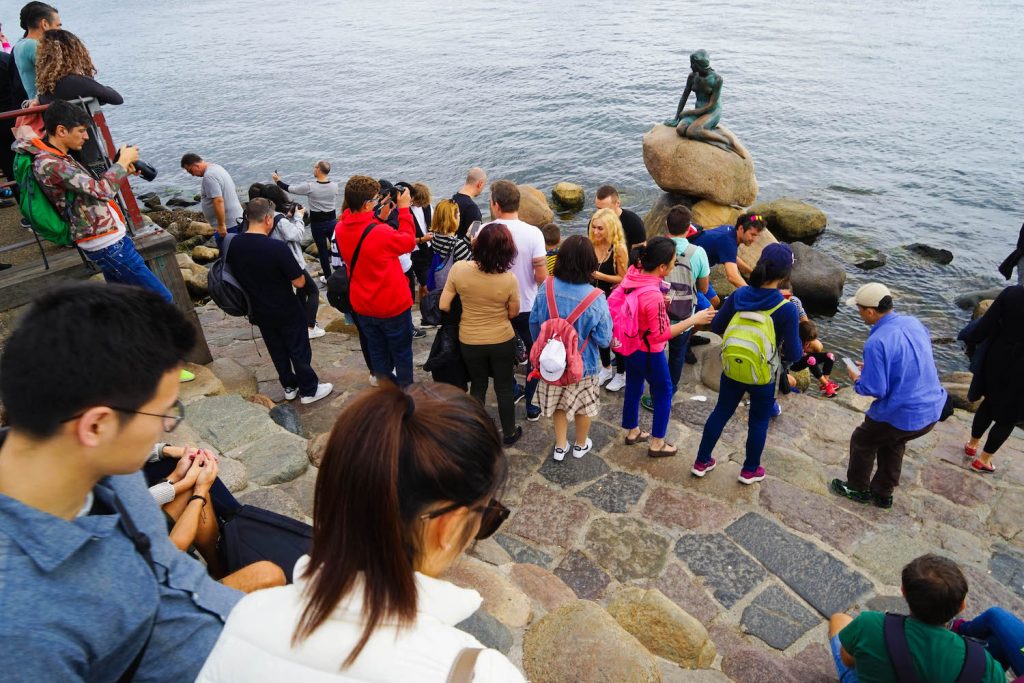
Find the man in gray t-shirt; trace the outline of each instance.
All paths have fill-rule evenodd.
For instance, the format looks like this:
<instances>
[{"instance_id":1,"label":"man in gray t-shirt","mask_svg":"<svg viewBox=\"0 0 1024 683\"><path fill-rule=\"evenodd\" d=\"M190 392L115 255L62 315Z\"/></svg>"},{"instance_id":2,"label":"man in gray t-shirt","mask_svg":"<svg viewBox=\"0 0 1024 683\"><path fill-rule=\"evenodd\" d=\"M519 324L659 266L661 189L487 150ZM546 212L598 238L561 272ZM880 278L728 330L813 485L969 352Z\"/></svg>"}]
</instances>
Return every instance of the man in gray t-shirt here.
<instances>
[{"instance_id":1,"label":"man in gray t-shirt","mask_svg":"<svg viewBox=\"0 0 1024 683\"><path fill-rule=\"evenodd\" d=\"M242 207L238 199L235 184L226 170L219 165L204 161L198 154L188 153L182 157L181 166L190 175L202 178L201 187L201 200L202 210L207 220L217 231L216 238L219 245L229 228L233 233L242 216Z\"/></svg>"}]
</instances>

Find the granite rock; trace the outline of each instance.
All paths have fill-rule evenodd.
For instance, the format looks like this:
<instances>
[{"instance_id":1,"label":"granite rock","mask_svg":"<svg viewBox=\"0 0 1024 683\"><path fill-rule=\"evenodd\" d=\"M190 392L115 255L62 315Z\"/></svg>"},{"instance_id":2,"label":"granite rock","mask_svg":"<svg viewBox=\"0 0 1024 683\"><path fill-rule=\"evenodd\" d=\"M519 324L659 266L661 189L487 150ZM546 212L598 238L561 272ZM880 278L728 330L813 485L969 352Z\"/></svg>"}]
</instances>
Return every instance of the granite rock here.
<instances>
[{"instance_id":1,"label":"granite rock","mask_svg":"<svg viewBox=\"0 0 1024 683\"><path fill-rule=\"evenodd\" d=\"M283 490L276 488L261 488L246 492L238 496L238 501L243 504L261 508L301 521L304 516L297 502Z\"/></svg>"},{"instance_id":2,"label":"granite rock","mask_svg":"<svg viewBox=\"0 0 1024 683\"><path fill-rule=\"evenodd\" d=\"M199 399L189 406L189 421L203 440L210 443L223 453L243 445L273 434L280 434L283 430L268 417L266 410L236 395L225 395L208 397Z\"/></svg>"},{"instance_id":3,"label":"granite rock","mask_svg":"<svg viewBox=\"0 0 1024 683\"><path fill-rule=\"evenodd\" d=\"M508 553L512 560L518 563L525 563L534 564L543 567L549 567L552 561L552 557L548 554L520 540L505 534L499 533L494 537L496 542Z\"/></svg>"},{"instance_id":4,"label":"granite rock","mask_svg":"<svg viewBox=\"0 0 1024 683\"><path fill-rule=\"evenodd\" d=\"M520 204L518 213L520 220L538 227L553 221L554 214L544 193L531 185L521 184L517 186L520 191Z\"/></svg>"},{"instance_id":5,"label":"granite rock","mask_svg":"<svg viewBox=\"0 0 1024 683\"><path fill-rule=\"evenodd\" d=\"M548 570L534 564L514 564L510 571L510 578L523 592L546 611L551 611L576 600L577 596L570 587L554 574Z\"/></svg>"},{"instance_id":6,"label":"granite rock","mask_svg":"<svg viewBox=\"0 0 1024 683\"><path fill-rule=\"evenodd\" d=\"M529 623L532 617L532 606L528 597L507 578L490 565L470 557L463 557L448 569L443 578L462 587L474 589L483 596L483 608L504 624L513 628L520 628Z\"/></svg>"},{"instance_id":7,"label":"granite rock","mask_svg":"<svg viewBox=\"0 0 1024 683\"><path fill-rule=\"evenodd\" d=\"M775 649L785 650L809 630L821 623L821 618L808 610L797 600L791 596L780 586L770 585L755 598L742 613L741 624L744 631L757 637Z\"/></svg>"},{"instance_id":8,"label":"granite rock","mask_svg":"<svg viewBox=\"0 0 1024 683\"><path fill-rule=\"evenodd\" d=\"M241 364L235 359L225 357L216 359L206 366L221 380L226 393L239 395L246 399L250 399L258 393L258 385L256 379L255 372L250 368Z\"/></svg>"},{"instance_id":9,"label":"granite rock","mask_svg":"<svg viewBox=\"0 0 1024 683\"><path fill-rule=\"evenodd\" d=\"M637 638L651 653L669 660L687 668L707 668L714 661L716 654L714 644L709 640L707 631L700 622L657 590L647 590L635 587L624 587L613 596L608 606L608 612L627 631Z\"/></svg>"},{"instance_id":10,"label":"granite rock","mask_svg":"<svg viewBox=\"0 0 1024 683\"><path fill-rule=\"evenodd\" d=\"M248 484L248 476L244 464L231 458L225 457L220 457L218 465L218 477L231 493L237 493L245 489Z\"/></svg>"},{"instance_id":11,"label":"granite rock","mask_svg":"<svg viewBox=\"0 0 1024 683\"><path fill-rule=\"evenodd\" d=\"M656 576L664 567L668 556L669 540L641 521L630 517L599 518L591 524L585 539L585 548L596 561L613 576L621 581L639 578Z\"/></svg>"},{"instance_id":12,"label":"granite rock","mask_svg":"<svg viewBox=\"0 0 1024 683\"><path fill-rule=\"evenodd\" d=\"M565 489L595 479L608 473L610 469L604 461L596 455L593 450L582 458L567 457L562 461L556 461L552 458L546 458L539 471L540 475Z\"/></svg>"},{"instance_id":13,"label":"granite rock","mask_svg":"<svg viewBox=\"0 0 1024 683\"><path fill-rule=\"evenodd\" d=\"M530 484L524 493L522 502L513 515L508 526L508 531L524 538L551 545L569 548L589 515L587 503L566 497L538 484Z\"/></svg>"},{"instance_id":14,"label":"granite rock","mask_svg":"<svg viewBox=\"0 0 1024 683\"><path fill-rule=\"evenodd\" d=\"M736 220L743 211L738 207L722 205L708 200L699 200L691 206L692 218L691 223L709 229L722 225L734 225Z\"/></svg>"},{"instance_id":15,"label":"granite rock","mask_svg":"<svg viewBox=\"0 0 1024 683\"><path fill-rule=\"evenodd\" d=\"M698 619L707 627L720 613L721 609L708 593L692 575L679 562L670 562L661 576L654 580L650 581L647 585L658 589L671 600Z\"/></svg>"},{"instance_id":16,"label":"granite rock","mask_svg":"<svg viewBox=\"0 0 1024 683\"><path fill-rule=\"evenodd\" d=\"M701 577L713 592L715 598L728 609L735 604L763 581L768 576L763 568L742 550L722 534L688 534L679 539L674 549L676 556L685 563L694 574Z\"/></svg>"},{"instance_id":17,"label":"granite rock","mask_svg":"<svg viewBox=\"0 0 1024 683\"><path fill-rule=\"evenodd\" d=\"M643 158L649 173L663 191L683 194L702 198L724 205L748 205L756 199L758 187L752 160L703 142L679 136L674 128L657 124L643 137Z\"/></svg>"},{"instance_id":18,"label":"granite rock","mask_svg":"<svg viewBox=\"0 0 1024 683\"><path fill-rule=\"evenodd\" d=\"M736 515L733 508L720 502L682 490L669 487L658 487L648 497L643 510L643 516L663 525L693 530L707 531L721 529Z\"/></svg>"},{"instance_id":19,"label":"granite rock","mask_svg":"<svg viewBox=\"0 0 1024 683\"><path fill-rule=\"evenodd\" d=\"M576 550L569 552L553 573L572 589L577 597L584 599L597 599L602 595L611 581L609 576L584 554Z\"/></svg>"},{"instance_id":20,"label":"granite rock","mask_svg":"<svg viewBox=\"0 0 1024 683\"><path fill-rule=\"evenodd\" d=\"M646 488L646 484L641 477L616 471L604 476L576 495L587 498L597 507L609 513L625 513L636 504Z\"/></svg>"},{"instance_id":21,"label":"granite rock","mask_svg":"<svg viewBox=\"0 0 1024 683\"><path fill-rule=\"evenodd\" d=\"M481 608L464 620L456 624L457 628L477 638L485 647L497 650L507 655L511 650L514 640L511 630L494 617Z\"/></svg>"},{"instance_id":22,"label":"granite rock","mask_svg":"<svg viewBox=\"0 0 1024 683\"><path fill-rule=\"evenodd\" d=\"M792 290L801 300L809 313L831 313L837 310L846 279L846 271L842 264L830 255L812 248L800 242L796 242L791 245L795 258L791 276Z\"/></svg>"},{"instance_id":23,"label":"granite rock","mask_svg":"<svg viewBox=\"0 0 1024 683\"><path fill-rule=\"evenodd\" d=\"M305 436L304 429L300 418L298 412L295 407L288 403L281 403L270 410L269 415L272 420L284 429L291 433L301 437Z\"/></svg>"},{"instance_id":24,"label":"granite rock","mask_svg":"<svg viewBox=\"0 0 1024 683\"><path fill-rule=\"evenodd\" d=\"M747 212L758 213L764 215L769 228L776 237L787 242L799 241L810 244L826 229L827 218L824 212L814 206L790 197L783 197L772 201L760 202L748 208Z\"/></svg>"},{"instance_id":25,"label":"granite rock","mask_svg":"<svg viewBox=\"0 0 1024 683\"><path fill-rule=\"evenodd\" d=\"M308 466L308 459L306 455L306 440L286 432L278 432L224 454L244 462L251 482L264 486L284 483L294 479L304 472Z\"/></svg>"},{"instance_id":26,"label":"granite rock","mask_svg":"<svg viewBox=\"0 0 1024 683\"><path fill-rule=\"evenodd\" d=\"M564 209L569 210L577 211L583 208L585 201L584 188L578 184L566 182L558 182L552 190L552 197L557 205Z\"/></svg>"}]
</instances>

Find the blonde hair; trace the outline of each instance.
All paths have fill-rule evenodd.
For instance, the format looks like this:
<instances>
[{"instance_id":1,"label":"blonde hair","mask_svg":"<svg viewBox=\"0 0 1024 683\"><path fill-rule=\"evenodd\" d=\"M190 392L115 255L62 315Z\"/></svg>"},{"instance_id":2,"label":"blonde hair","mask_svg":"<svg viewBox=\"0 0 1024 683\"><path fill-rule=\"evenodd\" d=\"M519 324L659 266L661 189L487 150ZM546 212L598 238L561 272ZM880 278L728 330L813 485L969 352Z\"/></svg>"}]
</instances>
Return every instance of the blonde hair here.
<instances>
[{"instance_id":1,"label":"blonde hair","mask_svg":"<svg viewBox=\"0 0 1024 683\"><path fill-rule=\"evenodd\" d=\"M446 199L439 202L435 208L432 220L431 230L434 234L441 235L450 235L455 233L459 225L459 221L456 217L459 210L458 205L454 200Z\"/></svg>"},{"instance_id":2,"label":"blonde hair","mask_svg":"<svg viewBox=\"0 0 1024 683\"><path fill-rule=\"evenodd\" d=\"M604 208L596 211L591 218L588 224L588 236L592 243L594 239L592 225L594 221L600 219L605 225L605 234L611 250L616 260L616 270L624 270L626 265L618 263L620 250L626 251L626 245L621 220L612 209ZM622 268L618 268L621 264Z\"/></svg>"},{"instance_id":3,"label":"blonde hair","mask_svg":"<svg viewBox=\"0 0 1024 683\"><path fill-rule=\"evenodd\" d=\"M79 75L91 78L97 73L85 44L71 32L61 29L54 29L45 32L38 46L36 62L36 85L39 93L50 94L54 92L59 81L69 75Z\"/></svg>"}]
</instances>

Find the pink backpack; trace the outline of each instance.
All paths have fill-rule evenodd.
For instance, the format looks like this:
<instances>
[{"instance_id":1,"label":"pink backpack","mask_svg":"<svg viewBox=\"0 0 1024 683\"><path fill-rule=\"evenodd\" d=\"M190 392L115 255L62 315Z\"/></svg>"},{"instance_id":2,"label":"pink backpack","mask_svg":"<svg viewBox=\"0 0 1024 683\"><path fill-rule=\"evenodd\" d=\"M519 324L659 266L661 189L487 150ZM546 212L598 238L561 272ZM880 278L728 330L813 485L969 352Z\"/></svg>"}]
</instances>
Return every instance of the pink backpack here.
<instances>
[{"instance_id":1,"label":"pink backpack","mask_svg":"<svg viewBox=\"0 0 1024 683\"><path fill-rule=\"evenodd\" d=\"M609 308L613 324L613 335L612 348L617 353L625 356L633 353L638 350L650 350L645 338L648 331L641 331L639 320L639 296L648 291L656 292L661 295L660 286L654 283L650 283L627 289L621 285L612 292L608 299Z\"/></svg>"},{"instance_id":2,"label":"pink backpack","mask_svg":"<svg viewBox=\"0 0 1024 683\"><path fill-rule=\"evenodd\" d=\"M577 383L583 378L584 370L582 351L587 347L589 336L580 348L577 332L573 325L588 307L603 293L596 287L581 301L567 318L559 317L554 291L553 277L548 277L545 286L549 318L542 323L538 337L531 348L530 359L533 369L530 378L540 377L547 383L557 386L567 386Z\"/></svg>"}]
</instances>

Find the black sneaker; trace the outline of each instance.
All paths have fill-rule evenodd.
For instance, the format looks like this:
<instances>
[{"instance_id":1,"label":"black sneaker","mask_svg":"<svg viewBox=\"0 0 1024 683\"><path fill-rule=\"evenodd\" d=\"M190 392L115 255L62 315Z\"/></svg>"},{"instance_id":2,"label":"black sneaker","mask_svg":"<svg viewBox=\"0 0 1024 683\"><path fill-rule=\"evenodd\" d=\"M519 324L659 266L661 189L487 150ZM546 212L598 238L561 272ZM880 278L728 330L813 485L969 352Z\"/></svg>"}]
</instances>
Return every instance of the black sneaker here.
<instances>
[{"instance_id":1,"label":"black sneaker","mask_svg":"<svg viewBox=\"0 0 1024 683\"><path fill-rule=\"evenodd\" d=\"M503 441L504 445L509 446L513 445L522 437L523 431L521 426L517 425L511 434L505 435L503 437Z\"/></svg>"},{"instance_id":2,"label":"black sneaker","mask_svg":"<svg viewBox=\"0 0 1024 683\"><path fill-rule=\"evenodd\" d=\"M421 339L427 336L427 333L423 329L417 328L413 328L412 339Z\"/></svg>"},{"instance_id":3,"label":"black sneaker","mask_svg":"<svg viewBox=\"0 0 1024 683\"><path fill-rule=\"evenodd\" d=\"M870 495L871 503L877 507L884 509L891 509L893 506L893 496L880 496L872 492Z\"/></svg>"},{"instance_id":4,"label":"black sneaker","mask_svg":"<svg viewBox=\"0 0 1024 683\"><path fill-rule=\"evenodd\" d=\"M708 344L711 342L710 338L695 334L691 336L689 343L690 346L699 346Z\"/></svg>"},{"instance_id":5,"label":"black sneaker","mask_svg":"<svg viewBox=\"0 0 1024 683\"><path fill-rule=\"evenodd\" d=\"M525 389L521 384L515 383L513 391L514 404L518 404L524 399L526 394Z\"/></svg>"},{"instance_id":6,"label":"black sneaker","mask_svg":"<svg viewBox=\"0 0 1024 683\"><path fill-rule=\"evenodd\" d=\"M539 420L542 412L540 406L527 405L526 408L527 421L535 422Z\"/></svg>"},{"instance_id":7,"label":"black sneaker","mask_svg":"<svg viewBox=\"0 0 1024 683\"><path fill-rule=\"evenodd\" d=\"M872 495L869 490L859 490L851 488L846 481L838 479L833 479L830 485L831 492L857 502L863 503L867 503L871 501Z\"/></svg>"}]
</instances>

